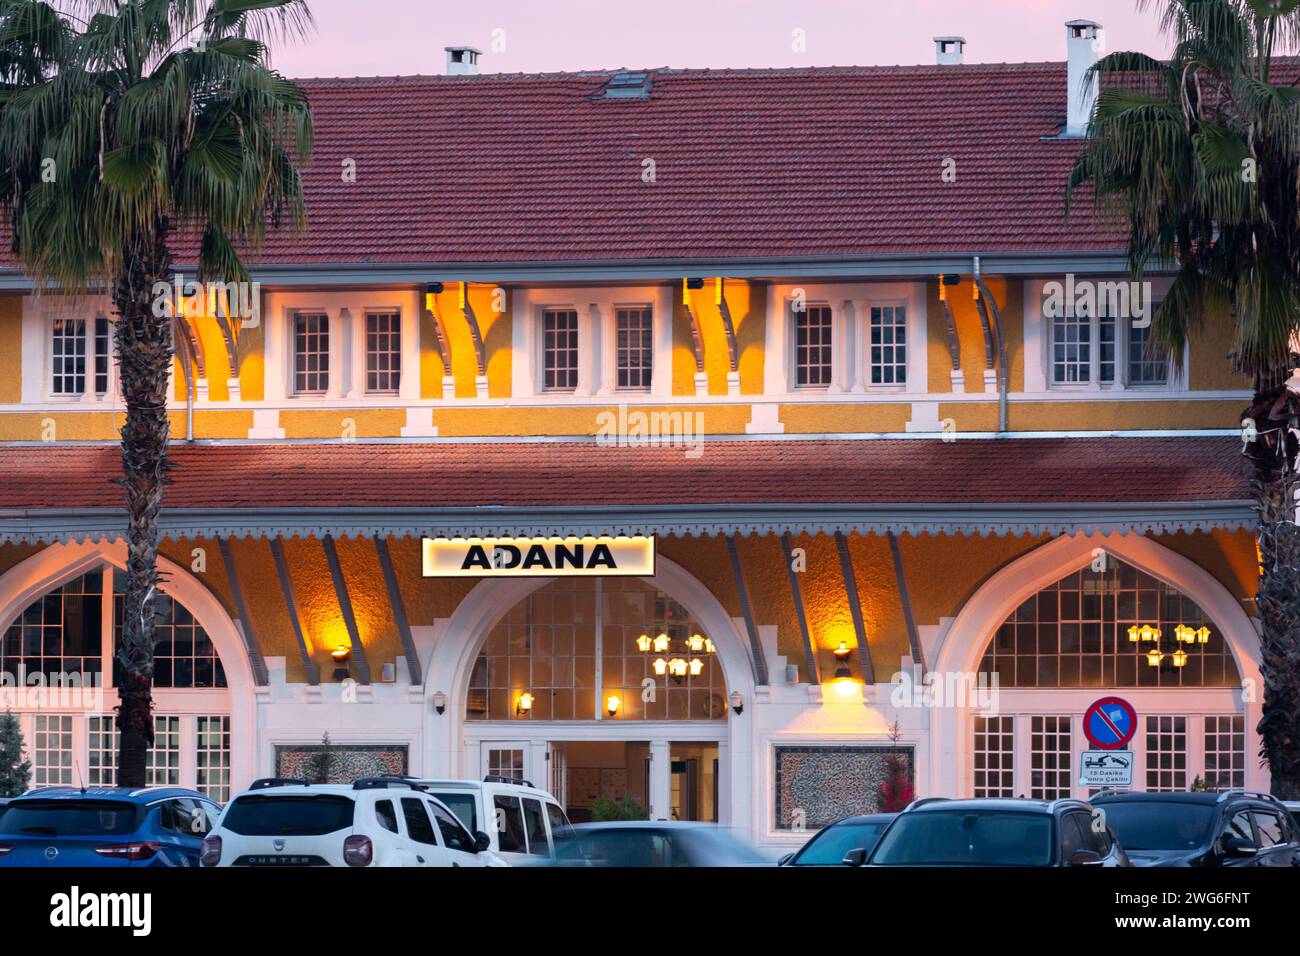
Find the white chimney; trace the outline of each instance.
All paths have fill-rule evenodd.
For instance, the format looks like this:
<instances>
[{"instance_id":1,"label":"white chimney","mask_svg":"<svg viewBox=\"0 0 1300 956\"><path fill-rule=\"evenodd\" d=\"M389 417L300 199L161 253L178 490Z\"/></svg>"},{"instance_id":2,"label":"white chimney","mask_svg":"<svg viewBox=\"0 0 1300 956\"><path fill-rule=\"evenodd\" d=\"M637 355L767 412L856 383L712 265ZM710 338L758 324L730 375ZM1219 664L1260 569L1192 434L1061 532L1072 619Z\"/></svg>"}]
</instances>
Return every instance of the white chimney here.
<instances>
[{"instance_id":1,"label":"white chimney","mask_svg":"<svg viewBox=\"0 0 1300 956\"><path fill-rule=\"evenodd\" d=\"M475 75L479 74L478 61L481 51L469 46L445 46L446 56L446 75Z\"/></svg>"},{"instance_id":2,"label":"white chimney","mask_svg":"<svg viewBox=\"0 0 1300 956\"><path fill-rule=\"evenodd\" d=\"M964 37L951 36L933 37L936 48L936 61L938 65L959 65L963 63L966 40Z\"/></svg>"},{"instance_id":3,"label":"white chimney","mask_svg":"<svg viewBox=\"0 0 1300 956\"><path fill-rule=\"evenodd\" d=\"M1067 33L1067 68L1068 85L1067 92L1068 106L1066 127L1064 135L1068 137L1080 137L1085 135L1097 97L1098 86L1096 77L1085 78L1087 72L1104 54L1104 29L1099 23L1087 20L1073 20L1066 23Z\"/></svg>"}]
</instances>

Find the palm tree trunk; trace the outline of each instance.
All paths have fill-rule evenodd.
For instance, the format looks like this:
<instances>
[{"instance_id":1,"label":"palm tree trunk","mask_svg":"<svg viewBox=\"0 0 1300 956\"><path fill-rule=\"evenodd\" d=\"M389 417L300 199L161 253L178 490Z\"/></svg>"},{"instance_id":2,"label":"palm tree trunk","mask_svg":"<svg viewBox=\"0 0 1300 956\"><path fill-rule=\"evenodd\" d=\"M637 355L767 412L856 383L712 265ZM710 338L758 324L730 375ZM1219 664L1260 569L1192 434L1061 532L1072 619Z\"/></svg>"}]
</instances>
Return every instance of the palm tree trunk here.
<instances>
[{"instance_id":1,"label":"palm tree trunk","mask_svg":"<svg viewBox=\"0 0 1300 956\"><path fill-rule=\"evenodd\" d=\"M1254 469L1254 486L1258 501L1260 572L1256 603L1261 625L1261 672L1263 680L1262 716L1257 728L1261 738L1261 753L1270 768L1273 793L1283 799L1300 800L1300 528L1296 523L1296 492L1299 487L1293 467L1297 448L1291 429L1297 425L1296 409L1282 385L1257 390L1256 400L1249 414L1256 421L1259 436L1247 446Z\"/></svg>"},{"instance_id":2,"label":"palm tree trunk","mask_svg":"<svg viewBox=\"0 0 1300 956\"><path fill-rule=\"evenodd\" d=\"M163 489L167 482L169 425L167 395L172 358L171 318L154 314L154 284L167 278L171 263L166 241L167 224L164 220L151 235L140 236L125 252L124 264L111 293L119 316L115 338L126 417L121 436L124 487L128 512L126 581L120 645L117 650L119 704L117 722L120 736L117 775L118 786L146 786L146 758L153 741L152 697L155 588L157 584L158 518Z\"/></svg>"}]
</instances>

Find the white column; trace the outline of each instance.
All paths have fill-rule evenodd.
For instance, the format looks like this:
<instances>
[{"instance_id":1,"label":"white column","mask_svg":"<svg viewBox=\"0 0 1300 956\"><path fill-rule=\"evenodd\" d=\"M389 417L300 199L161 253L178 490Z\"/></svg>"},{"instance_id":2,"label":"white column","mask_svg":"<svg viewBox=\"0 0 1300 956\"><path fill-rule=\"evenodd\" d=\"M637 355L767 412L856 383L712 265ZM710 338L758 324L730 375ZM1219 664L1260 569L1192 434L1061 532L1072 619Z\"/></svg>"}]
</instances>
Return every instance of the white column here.
<instances>
[{"instance_id":1,"label":"white column","mask_svg":"<svg viewBox=\"0 0 1300 956\"><path fill-rule=\"evenodd\" d=\"M769 286L768 291L766 316L764 366L764 392L769 395L780 395L788 392L787 345L788 307L785 288Z\"/></svg>"},{"instance_id":2,"label":"white column","mask_svg":"<svg viewBox=\"0 0 1300 956\"><path fill-rule=\"evenodd\" d=\"M650 742L650 756L651 760L650 775L650 818L656 820L665 820L671 817L671 753L669 740L657 739Z\"/></svg>"},{"instance_id":3,"label":"white column","mask_svg":"<svg viewBox=\"0 0 1300 956\"><path fill-rule=\"evenodd\" d=\"M651 391L652 395L661 397L672 396L673 328L673 287L666 284L660 288L655 303L652 317L653 327L653 361Z\"/></svg>"},{"instance_id":4,"label":"white column","mask_svg":"<svg viewBox=\"0 0 1300 956\"><path fill-rule=\"evenodd\" d=\"M590 396L593 392L593 377L597 372L595 352L598 342L598 333L594 327L594 317L598 311L593 303L587 309L577 308L578 322L578 359L577 384L574 392L575 396Z\"/></svg>"},{"instance_id":5,"label":"white column","mask_svg":"<svg viewBox=\"0 0 1300 956\"><path fill-rule=\"evenodd\" d=\"M614 314L602 314L599 303L589 303L588 311L590 354L585 357L588 366L591 372L591 393L597 395L611 395L615 378L615 347L616 335L612 326ZM584 357L580 350L580 363Z\"/></svg>"},{"instance_id":6,"label":"white column","mask_svg":"<svg viewBox=\"0 0 1300 956\"><path fill-rule=\"evenodd\" d=\"M525 762L525 777L536 786L544 790L549 790L549 767L547 757L548 746L546 740L533 740L528 743Z\"/></svg>"}]
</instances>

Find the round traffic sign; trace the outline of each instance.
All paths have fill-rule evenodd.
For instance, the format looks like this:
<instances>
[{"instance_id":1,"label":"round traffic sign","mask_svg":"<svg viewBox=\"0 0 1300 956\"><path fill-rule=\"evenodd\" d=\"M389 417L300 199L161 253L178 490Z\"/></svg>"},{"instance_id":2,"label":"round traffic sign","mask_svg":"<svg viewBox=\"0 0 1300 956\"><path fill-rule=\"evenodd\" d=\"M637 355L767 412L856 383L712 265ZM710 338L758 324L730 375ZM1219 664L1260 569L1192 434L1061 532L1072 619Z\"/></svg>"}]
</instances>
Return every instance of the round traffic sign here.
<instances>
[{"instance_id":1,"label":"round traffic sign","mask_svg":"<svg viewBox=\"0 0 1300 956\"><path fill-rule=\"evenodd\" d=\"M1085 713L1083 721L1083 732L1094 748L1108 750L1123 749L1134 737L1137 727L1137 715L1131 704L1119 697L1104 697L1091 704Z\"/></svg>"}]
</instances>

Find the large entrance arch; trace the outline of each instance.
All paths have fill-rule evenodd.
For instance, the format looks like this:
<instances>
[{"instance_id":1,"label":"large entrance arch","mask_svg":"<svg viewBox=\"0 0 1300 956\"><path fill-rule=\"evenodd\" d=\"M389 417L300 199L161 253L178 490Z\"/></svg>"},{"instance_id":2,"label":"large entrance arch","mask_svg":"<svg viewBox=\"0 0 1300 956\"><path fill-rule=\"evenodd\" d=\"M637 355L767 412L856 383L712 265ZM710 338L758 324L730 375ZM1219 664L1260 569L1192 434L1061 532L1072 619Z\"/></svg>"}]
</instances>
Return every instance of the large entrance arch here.
<instances>
[{"instance_id":1,"label":"large entrance arch","mask_svg":"<svg viewBox=\"0 0 1300 956\"><path fill-rule=\"evenodd\" d=\"M444 693L447 704L442 715L432 709L430 765L434 776L478 776L488 764L487 746L492 742L506 742L522 751L523 770L540 785L551 785L552 744L557 741L639 741L647 743L651 770L649 802L656 815L668 816L672 745L689 746L693 744L716 746L718 765L718 816L720 821L741 824L749 819L751 792L748 721L733 712L728 701L719 720L466 720L465 710L478 653L496 623L529 596L557 582L557 578L483 580L470 591L437 637L427 669L426 694ZM681 605L711 643L728 694L738 692L746 705L754 700L754 667L736 625L711 592L681 566L659 555L655 575L637 579Z\"/></svg>"},{"instance_id":2,"label":"large entrance arch","mask_svg":"<svg viewBox=\"0 0 1300 956\"><path fill-rule=\"evenodd\" d=\"M158 590L170 600L173 648L195 633L211 644L219 679L162 680L154 693L160 743L154 771L187 786L200 785L218 799L224 799L253 777L257 738L254 676L238 629L215 596L186 569L160 556L157 563L163 578ZM113 618L107 613L103 622L105 674L102 695L49 693L45 697L6 687L13 711L24 721L29 752L44 747L48 753L36 755L73 772L58 774L48 782L74 782L79 771L84 781L97 762L110 760L116 739L110 719L118 700L111 678ZM0 635L8 635L33 603L92 574L104 579L104 595L113 594L112 572L125 571L127 553L124 541L88 541L50 544L0 575Z\"/></svg>"},{"instance_id":3,"label":"large entrance arch","mask_svg":"<svg viewBox=\"0 0 1300 956\"><path fill-rule=\"evenodd\" d=\"M1258 760L1258 700L1262 690L1258 636L1242 606L1220 582L1195 563L1148 538L1132 535L1063 536L1008 564L987 580L940 634L932 667L940 676L977 674L993 636L1027 600L1108 555L1186 596L1204 614L1217 637L1227 646L1242 686L1153 687L1111 686L1000 688L997 719L991 722L964 705L939 710L930 776L936 794L966 796L976 792L976 771L988 780L990 770L1004 769L1003 784L1029 796L1029 769L1036 779L1055 770L1061 785L1082 796L1073 762L1063 769L1042 758L1039 744L1060 754L1077 753L1086 746L1081 727L1082 710L1092 700L1112 691L1131 700L1139 712L1140 730L1134 745L1140 769L1150 760L1180 758L1166 750L1186 745L1189 738L1207 740L1221 730L1227 738L1241 738L1245 787L1268 789L1268 774ZM1135 789L1145 789L1146 778L1135 775ZM1173 779L1190 783L1194 774L1190 771Z\"/></svg>"}]
</instances>

